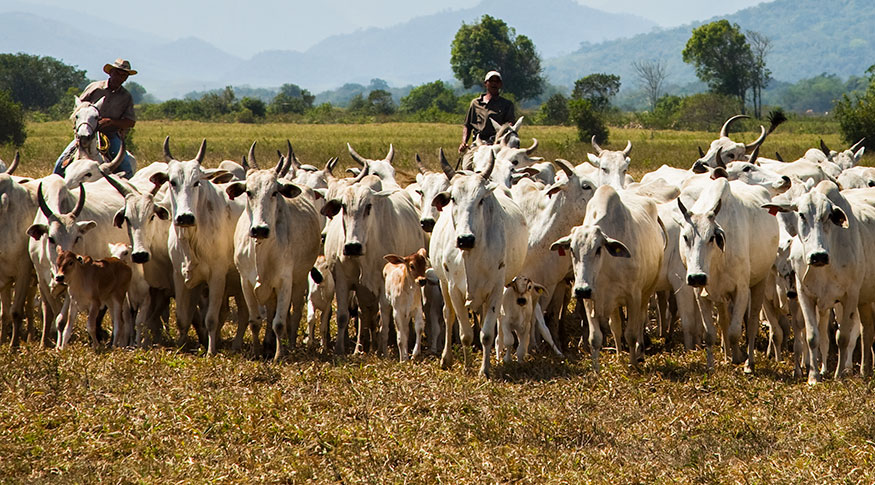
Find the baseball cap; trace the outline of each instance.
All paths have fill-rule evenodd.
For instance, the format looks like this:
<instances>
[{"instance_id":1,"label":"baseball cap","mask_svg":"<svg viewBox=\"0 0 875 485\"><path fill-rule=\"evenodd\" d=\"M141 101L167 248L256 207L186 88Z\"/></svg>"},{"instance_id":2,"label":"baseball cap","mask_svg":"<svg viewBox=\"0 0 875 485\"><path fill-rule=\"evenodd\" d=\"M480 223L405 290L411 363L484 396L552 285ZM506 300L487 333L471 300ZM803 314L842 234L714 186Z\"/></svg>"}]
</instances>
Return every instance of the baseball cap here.
<instances>
[{"instance_id":1,"label":"baseball cap","mask_svg":"<svg viewBox=\"0 0 875 485\"><path fill-rule=\"evenodd\" d=\"M484 79L484 82L488 81L488 80L494 76L497 76L501 81L501 75L498 71L492 70L487 73Z\"/></svg>"}]
</instances>

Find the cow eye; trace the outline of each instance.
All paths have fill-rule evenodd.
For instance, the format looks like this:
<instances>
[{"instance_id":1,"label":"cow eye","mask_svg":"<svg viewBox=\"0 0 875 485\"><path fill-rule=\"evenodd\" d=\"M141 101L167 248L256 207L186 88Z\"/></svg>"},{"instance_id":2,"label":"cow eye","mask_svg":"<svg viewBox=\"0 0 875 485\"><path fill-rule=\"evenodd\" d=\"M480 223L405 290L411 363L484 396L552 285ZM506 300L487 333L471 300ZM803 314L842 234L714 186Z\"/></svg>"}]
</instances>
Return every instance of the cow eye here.
<instances>
[{"instance_id":1,"label":"cow eye","mask_svg":"<svg viewBox=\"0 0 875 485\"><path fill-rule=\"evenodd\" d=\"M276 197L278 195L278 191L274 191L272 194L273 197Z\"/></svg>"},{"instance_id":2,"label":"cow eye","mask_svg":"<svg viewBox=\"0 0 875 485\"><path fill-rule=\"evenodd\" d=\"M591 184L585 183L581 185L581 188L584 190L592 190Z\"/></svg>"},{"instance_id":3,"label":"cow eye","mask_svg":"<svg viewBox=\"0 0 875 485\"><path fill-rule=\"evenodd\" d=\"M247 197L251 197L250 198L254 195L253 194L251 190L247 190L246 193Z\"/></svg>"},{"instance_id":4,"label":"cow eye","mask_svg":"<svg viewBox=\"0 0 875 485\"><path fill-rule=\"evenodd\" d=\"M423 196L423 191L420 189L415 189L415 191L418 195Z\"/></svg>"},{"instance_id":5,"label":"cow eye","mask_svg":"<svg viewBox=\"0 0 875 485\"><path fill-rule=\"evenodd\" d=\"M749 166L745 166L742 170L744 172L749 172L753 169Z\"/></svg>"},{"instance_id":6,"label":"cow eye","mask_svg":"<svg viewBox=\"0 0 875 485\"><path fill-rule=\"evenodd\" d=\"M82 238L81 236L77 236L74 242L74 244L79 242L79 240L80 242Z\"/></svg>"},{"instance_id":7,"label":"cow eye","mask_svg":"<svg viewBox=\"0 0 875 485\"><path fill-rule=\"evenodd\" d=\"M177 182L173 180L172 181L171 179L170 184L172 187L177 187Z\"/></svg>"},{"instance_id":8,"label":"cow eye","mask_svg":"<svg viewBox=\"0 0 875 485\"><path fill-rule=\"evenodd\" d=\"M198 187L200 185L200 181L195 181L193 185L194 187Z\"/></svg>"},{"instance_id":9,"label":"cow eye","mask_svg":"<svg viewBox=\"0 0 875 485\"><path fill-rule=\"evenodd\" d=\"M484 202L484 199L480 199L480 202L479 200L478 205L482 206Z\"/></svg>"},{"instance_id":10,"label":"cow eye","mask_svg":"<svg viewBox=\"0 0 875 485\"><path fill-rule=\"evenodd\" d=\"M55 244L55 240L54 238L50 236L48 239L49 243L53 244L53 245Z\"/></svg>"},{"instance_id":11,"label":"cow eye","mask_svg":"<svg viewBox=\"0 0 875 485\"><path fill-rule=\"evenodd\" d=\"M686 244L689 245L690 243L690 239L688 235L683 235L683 238Z\"/></svg>"},{"instance_id":12,"label":"cow eye","mask_svg":"<svg viewBox=\"0 0 875 485\"><path fill-rule=\"evenodd\" d=\"M85 175L85 177L89 177L88 178L92 177L92 172L87 172Z\"/></svg>"},{"instance_id":13,"label":"cow eye","mask_svg":"<svg viewBox=\"0 0 875 485\"><path fill-rule=\"evenodd\" d=\"M369 215L371 211L372 208L372 204L368 204L365 208L365 216Z\"/></svg>"},{"instance_id":14,"label":"cow eye","mask_svg":"<svg viewBox=\"0 0 875 485\"><path fill-rule=\"evenodd\" d=\"M596 249L595 254L597 256L599 256L601 252L602 247L600 246Z\"/></svg>"}]
</instances>

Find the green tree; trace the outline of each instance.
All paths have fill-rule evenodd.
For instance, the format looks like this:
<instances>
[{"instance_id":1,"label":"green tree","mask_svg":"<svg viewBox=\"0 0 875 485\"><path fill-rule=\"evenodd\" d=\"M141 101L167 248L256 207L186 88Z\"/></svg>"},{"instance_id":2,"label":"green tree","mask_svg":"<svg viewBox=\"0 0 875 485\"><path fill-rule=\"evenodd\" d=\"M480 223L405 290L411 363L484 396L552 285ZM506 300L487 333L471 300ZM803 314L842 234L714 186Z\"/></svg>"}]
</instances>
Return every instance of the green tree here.
<instances>
[{"instance_id":1,"label":"green tree","mask_svg":"<svg viewBox=\"0 0 875 485\"><path fill-rule=\"evenodd\" d=\"M539 108L538 121L543 124L552 125L564 125L568 123L569 119L568 99L560 93L557 93L552 96Z\"/></svg>"},{"instance_id":2,"label":"green tree","mask_svg":"<svg viewBox=\"0 0 875 485\"><path fill-rule=\"evenodd\" d=\"M382 89L378 89L370 92L367 99L367 103L370 105L369 108L370 113L377 114L386 115L394 113L396 108L391 95L388 91Z\"/></svg>"},{"instance_id":3,"label":"green tree","mask_svg":"<svg viewBox=\"0 0 875 485\"><path fill-rule=\"evenodd\" d=\"M869 75L869 85L864 93L844 94L841 99L836 102L834 109L834 115L839 122L840 128L843 138L847 143L852 144L865 137L864 145L868 148L873 147L873 140L875 140L875 64L866 71Z\"/></svg>"},{"instance_id":4,"label":"green tree","mask_svg":"<svg viewBox=\"0 0 875 485\"><path fill-rule=\"evenodd\" d=\"M616 75L603 73L597 73L586 76L575 81L574 87L571 96L572 99L584 99L588 100L596 111L603 112L607 111L610 106L610 99L618 93L621 86L620 77Z\"/></svg>"},{"instance_id":5,"label":"green tree","mask_svg":"<svg viewBox=\"0 0 875 485\"><path fill-rule=\"evenodd\" d=\"M463 24L457 32L451 44L451 66L456 78L462 82L465 88L482 85L485 74L491 70L497 70L502 73L504 90L515 95L519 99L526 99L535 97L542 91L544 83L540 59L531 40L527 37L522 35L517 36L515 29L508 27L505 22L484 14L479 23Z\"/></svg>"},{"instance_id":6,"label":"green tree","mask_svg":"<svg viewBox=\"0 0 875 485\"><path fill-rule=\"evenodd\" d=\"M353 96L350 100L347 106L348 112L355 114L365 115L370 114L370 104L366 98L360 93Z\"/></svg>"},{"instance_id":7,"label":"green tree","mask_svg":"<svg viewBox=\"0 0 875 485\"><path fill-rule=\"evenodd\" d=\"M126 90L130 92L132 98L135 105L142 103L146 95L146 90L143 86L138 83L131 81L126 81L125 86Z\"/></svg>"},{"instance_id":8,"label":"green tree","mask_svg":"<svg viewBox=\"0 0 875 485\"><path fill-rule=\"evenodd\" d=\"M255 98L245 97L240 100L240 105L242 109L246 109L250 111L254 117L259 118L264 118L266 114L267 109L266 105L262 100Z\"/></svg>"},{"instance_id":9,"label":"green tree","mask_svg":"<svg viewBox=\"0 0 875 485\"><path fill-rule=\"evenodd\" d=\"M699 93L682 99L676 113L675 127L679 129L715 132L720 129L724 121L737 113L738 107L738 102L736 98L720 94L710 93Z\"/></svg>"},{"instance_id":10,"label":"green tree","mask_svg":"<svg viewBox=\"0 0 875 485\"><path fill-rule=\"evenodd\" d=\"M74 87L80 92L87 84L85 72L51 57L42 57L19 53L20 54L0 54L0 90L7 91L15 102L20 103L24 110L45 110L59 102L69 88Z\"/></svg>"},{"instance_id":11,"label":"green tree","mask_svg":"<svg viewBox=\"0 0 875 485\"><path fill-rule=\"evenodd\" d=\"M0 144L4 144L11 143L17 147L22 146L27 136L22 106L13 100L10 94L6 91L0 91Z\"/></svg>"},{"instance_id":12,"label":"green tree","mask_svg":"<svg viewBox=\"0 0 875 485\"><path fill-rule=\"evenodd\" d=\"M441 81L438 80L431 83L427 83L413 88L407 95L401 98L400 103L400 111L403 113L415 113L423 111L433 107L438 110L444 112L454 112L458 104L458 98L448 86Z\"/></svg>"},{"instance_id":13,"label":"green tree","mask_svg":"<svg viewBox=\"0 0 875 485\"><path fill-rule=\"evenodd\" d=\"M744 104L746 91L752 84L752 74L755 69L755 61L751 48L739 26L724 19L706 24L694 29L682 53L683 62L694 64L697 76L714 92L736 97L740 103L742 113L744 113Z\"/></svg>"},{"instance_id":14,"label":"green tree","mask_svg":"<svg viewBox=\"0 0 875 485\"><path fill-rule=\"evenodd\" d=\"M294 84L283 84L280 88L278 93L271 101L268 107L268 111L272 113L293 113L302 114L313 106L315 98L309 91Z\"/></svg>"},{"instance_id":15,"label":"green tree","mask_svg":"<svg viewBox=\"0 0 875 485\"><path fill-rule=\"evenodd\" d=\"M609 135L609 131L603 118L602 113L595 109L590 101L586 99L571 99L568 104L571 121L577 126L579 140L583 142L587 142L591 141L592 136L595 136L599 144L607 143Z\"/></svg>"}]
</instances>

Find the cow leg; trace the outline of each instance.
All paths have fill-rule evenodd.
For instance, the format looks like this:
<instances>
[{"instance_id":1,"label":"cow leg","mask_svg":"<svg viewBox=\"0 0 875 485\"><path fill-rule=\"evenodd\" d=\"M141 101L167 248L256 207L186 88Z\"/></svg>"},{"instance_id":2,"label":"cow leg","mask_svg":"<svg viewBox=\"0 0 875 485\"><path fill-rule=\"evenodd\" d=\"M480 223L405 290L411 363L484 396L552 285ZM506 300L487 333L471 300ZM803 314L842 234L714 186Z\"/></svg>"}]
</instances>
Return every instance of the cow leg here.
<instances>
[{"instance_id":1,"label":"cow leg","mask_svg":"<svg viewBox=\"0 0 875 485\"><path fill-rule=\"evenodd\" d=\"M533 334L532 327L533 324L537 326L538 334L549 344L556 355L563 358L563 354L554 342L554 341L544 319L544 312L542 312L539 300L535 300L535 307L533 313L533 322L528 323L529 335Z\"/></svg>"},{"instance_id":2,"label":"cow leg","mask_svg":"<svg viewBox=\"0 0 875 485\"><path fill-rule=\"evenodd\" d=\"M526 319L524 314L524 319L520 321L521 327L517 332L519 343L516 353L517 362L521 363L524 362L530 347L530 342L534 340L532 327L535 316ZM550 337L549 343L556 352L558 350ZM536 300L536 305L535 312L539 312L538 305ZM549 330L546 330L546 333L549 337ZM544 318L542 314L540 318ZM546 324L544 328L546 329Z\"/></svg>"},{"instance_id":3,"label":"cow leg","mask_svg":"<svg viewBox=\"0 0 875 485\"><path fill-rule=\"evenodd\" d=\"M717 331L713 318L713 303L706 298L696 294L695 300L701 316L705 335L706 363L708 371L713 370L714 366L713 346L716 344L717 336Z\"/></svg>"},{"instance_id":4,"label":"cow leg","mask_svg":"<svg viewBox=\"0 0 875 485\"><path fill-rule=\"evenodd\" d=\"M251 351L254 357L261 355L261 343L260 339L261 317L258 302L252 286L249 282L241 280L241 291L244 302L248 310L248 322L252 337L251 346Z\"/></svg>"},{"instance_id":5,"label":"cow leg","mask_svg":"<svg viewBox=\"0 0 875 485\"><path fill-rule=\"evenodd\" d=\"M282 286L278 291L272 323L272 330L276 338L276 347L274 357L274 361L279 361L282 356L282 347L281 340L284 333L287 333L292 349L297 336L297 325L295 325L295 331L293 334L288 327L287 322L290 310L292 295L292 286L288 279ZM297 317L300 318L300 312Z\"/></svg>"},{"instance_id":6,"label":"cow leg","mask_svg":"<svg viewBox=\"0 0 875 485\"><path fill-rule=\"evenodd\" d=\"M337 333L335 347L335 354L340 355L345 354L345 341L348 330L349 318L350 317L349 310L349 286L345 276L339 271L334 271L337 318Z\"/></svg>"},{"instance_id":7,"label":"cow leg","mask_svg":"<svg viewBox=\"0 0 875 485\"><path fill-rule=\"evenodd\" d=\"M72 327L74 326L78 311L72 301L72 298L68 296L64 301L62 306L56 318L55 325L57 329L57 335L56 347L59 351L64 348L68 342L72 334Z\"/></svg>"},{"instance_id":8,"label":"cow leg","mask_svg":"<svg viewBox=\"0 0 875 485\"><path fill-rule=\"evenodd\" d=\"M762 307L765 287L765 280L751 288L749 304L746 312L747 354L747 359L745 362L744 372L749 374L755 372L755 342L760 326L759 314Z\"/></svg>"},{"instance_id":9,"label":"cow leg","mask_svg":"<svg viewBox=\"0 0 875 485\"><path fill-rule=\"evenodd\" d=\"M393 312L391 305L390 307L391 315L395 325L396 333L396 342L399 354L399 362L405 362L409 360L408 345L409 347L409 334L410 322L412 315L403 309L399 312L396 308Z\"/></svg>"},{"instance_id":10,"label":"cow leg","mask_svg":"<svg viewBox=\"0 0 875 485\"><path fill-rule=\"evenodd\" d=\"M865 378L871 377L873 372L873 350L872 346L875 339L875 308L873 308L874 303L868 303L859 306L859 313L861 324L862 345L861 352L861 375Z\"/></svg>"},{"instance_id":11,"label":"cow leg","mask_svg":"<svg viewBox=\"0 0 875 485\"><path fill-rule=\"evenodd\" d=\"M99 301L92 301L89 306L87 320L86 329L91 338L92 347L96 352L99 348L100 344L98 338L98 320L100 311L102 306Z\"/></svg>"},{"instance_id":12,"label":"cow leg","mask_svg":"<svg viewBox=\"0 0 875 485\"><path fill-rule=\"evenodd\" d=\"M809 297L804 291L799 291L798 298L805 325L805 329L808 346L808 384L812 385L822 381L822 376L819 365L821 337L820 330L820 317L822 312L818 312L816 306L814 298ZM797 276L797 288L804 288Z\"/></svg>"},{"instance_id":13,"label":"cow leg","mask_svg":"<svg viewBox=\"0 0 875 485\"><path fill-rule=\"evenodd\" d=\"M219 320L219 314L225 295L225 278L223 274L220 278L213 278L210 282L208 288L208 299L207 310L205 320L205 325L208 335L208 339L207 355L216 355L220 337L221 323Z\"/></svg>"},{"instance_id":14,"label":"cow leg","mask_svg":"<svg viewBox=\"0 0 875 485\"><path fill-rule=\"evenodd\" d=\"M420 302L414 302L413 321L414 319L414 330L416 334L414 349L413 348L412 356L415 360L420 357L422 352L422 337L425 327L424 312Z\"/></svg>"},{"instance_id":15,"label":"cow leg","mask_svg":"<svg viewBox=\"0 0 875 485\"><path fill-rule=\"evenodd\" d=\"M320 316L313 300L313 295L309 295L307 302L307 336L304 342L307 348L313 350L316 346L316 323L320 320Z\"/></svg>"},{"instance_id":16,"label":"cow leg","mask_svg":"<svg viewBox=\"0 0 875 485\"><path fill-rule=\"evenodd\" d=\"M785 337L784 330L780 321L782 316L780 309L776 305L774 300L767 298L763 303L763 312L768 323L769 327L769 340L767 352L767 358L773 355L776 362L780 362L783 344Z\"/></svg>"},{"instance_id":17,"label":"cow leg","mask_svg":"<svg viewBox=\"0 0 875 485\"><path fill-rule=\"evenodd\" d=\"M453 361L452 347L453 337L453 329L456 325L457 313L459 320L459 329L462 325L462 314L465 313L465 320L467 325L467 311L464 306L464 296L458 294L454 286L450 286L449 282L441 281L441 287L444 304L443 312L445 327L444 333L445 341L440 364L442 368L447 369L452 365ZM461 305L457 310L456 305Z\"/></svg>"},{"instance_id":18,"label":"cow leg","mask_svg":"<svg viewBox=\"0 0 875 485\"><path fill-rule=\"evenodd\" d=\"M494 347L496 335L497 316L501 306L501 301L503 294L503 285L499 285L491 291L491 296L484 306L482 312L480 339L483 351L483 356L481 364L480 375L487 378L490 376L491 353Z\"/></svg>"},{"instance_id":19,"label":"cow leg","mask_svg":"<svg viewBox=\"0 0 875 485\"><path fill-rule=\"evenodd\" d=\"M674 295L680 319L683 336L684 346L687 351L691 351L699 341L703 324L697 312L698 307L693 289L686 284L677 290Z\"/></svg>"},{"instance_id":20,"label":"cow leg","mask_svg":"<svg viewBox=\"0 0 875 485\"><path fill-rule=\"evenodd\" d=\"M847 299L841 303L841 312L836 311L836 315L839 326L836 339L838 354L835 376L836 379L843 377L846 367L847 362L851 360L856 337L852 338L852 334L856 333L852 327L858 325L860 321L857 303L858 299L857 295L848 295ZM852 370L852 365L848 370Z\"/></svg>"},{"instance_id":21,"label":"cow leg","mask_svg":"<svg viewBox=\"0 0 875 485\"><path fill-rule=\"evenodd\" d=\"M380 323L379 330L378 355L387 356L388 350L388 346L389 328L392 323L393 317L393 309L391 304L386 297L383 291L379 292ZM406 330L409 325L409 320L402 322L395 322L396 329L396 339L399 343L400 348L401 335L397 334L397 330L404 326ZM405 337L404 341L405 349L405 357L407 354L406 346L407 344L407 334L409 333L405 330Z\"/></svg>"},{"instance_id":22,"label":"cow leg","mask_svg":"<svg viewBox=\"0 0 875 485\"><path fill-rule=\"evenodd\" d=\"M798 300L789 300L788 305L790 306L791 318L790 318L794 336L794 350L793 354L794 368L794 377L798 378L802 378L802 366L809 361L807 352L805 323Z\"/></svg>"},{"instance_id":23,"label":"cow leg","mask_svg":"<svg viewBox=\"0 0 875 485\"><path fill-rule=\"evenodd\" d=\"M619 356L622 346L623 338L622 340L623 330L623 318L621 309L618 306L612 313L609 319L610 330L616 347L616 355Z\"/></svg>"},{"instance_id":24,"label":"cow leg","mask_svg":"<svg viewBox=\"0 0 875 485\"><path fill-rule=\"evenodd\" d=\"M9 285L1 290L0 291L0 342L4 342L11 337L11 333L15 333L12 327L13 325L11 314L12 298L13 289L12 285Z\"/></svg>"},{"instance_id":25,"label":"cow leg","mask_svg":"<svg viewBox=\"0 0 875 485\"><path fill-rule=\"evenodd\" d=\"M590 300L583 300L584 305L589 327L589 343L593 370L597 373L600 373L599 360L599 355L603 342L603 337L601 329L602 323L602 318L596 314L593 302Z\"/></svg>"},{"instance_id":26,"label":"cow leg","mask_svg":"<svg viewBox=\"0 0 875 485\"><path fill-rule=\"evenodd\" d=\"M40 293L41 297L41 307L43 319L43 331L41 345L44 349L51 346L51 340L52 326L56 319L55 316L60 310L63 304L55 297L51 293L49 286L43 282L39 282Z\"/></svg>"},{"instance_id":27,"label":"cow leg","mask_svg":"<svg viewBox=\"0 0 875 485\"><path fill-rule=\"evenodd\" d=\"M296 285L293 284L291 290L291 310L288 319L288 334L290 349L296 348L298 335L304 307L306 299L307 288L306 283L300 283Z\"/></svg>"},{"instance_id":28,"label":"cow leg","mask_svg":"<svg viewBox=\"0 0 875 485\"><path fill-rule=\"evenodd\" d=\"M649 301L643 294L640 298L635 293L627 306L628 312L628 319L624 335L626 341L629 348L630 367L638 368L638 363L644 359L644 348L643 333L647 316L647 309Z\"/></svg>"}]
</instances>

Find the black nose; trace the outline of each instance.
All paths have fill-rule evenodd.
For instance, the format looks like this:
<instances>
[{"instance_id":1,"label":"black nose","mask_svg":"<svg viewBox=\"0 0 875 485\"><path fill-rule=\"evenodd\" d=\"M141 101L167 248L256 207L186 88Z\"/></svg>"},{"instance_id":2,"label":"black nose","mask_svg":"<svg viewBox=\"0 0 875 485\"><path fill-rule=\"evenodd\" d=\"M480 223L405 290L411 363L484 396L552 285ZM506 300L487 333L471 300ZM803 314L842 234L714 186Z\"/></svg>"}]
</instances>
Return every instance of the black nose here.
<instances>
[{"instance_id":1,"label":"black nose","mask_svg":"<svg viewBox=\"0 0 875 485\"><path fill-rule=\"evenodd\" d=\"M421 226L423 230L429 233L431 233L435 225L435 220L430 218L426 219L421 219L420 222Z\"/></svg>"},{"instance_id":2,"label":"black nose","mask_svg":"<svg viewBox=\"0 0 875 485\"><path fill-rule=\"evenodd\" d=\"M476 239L474 235L464 235L457 237L457 248L462 249L470 249L474 248Z\"/></svg>"},{"instance_id":3,"label":"black nose","mask_svg":"<svg viewBox=\"0 0 875 485\"><path fill-rule=\"evenodd\" d=\"M131 258L134 263L142 264L147 263L150 259L150 253L142 251L144 252L136 252L132 254Z\"/></svg>"},{"instance_id":4,"label":"black nose","mask_svg":"<svg viewBox=\"0 0 875 485\"><path fill-rule=\"evenodd\" d=\"M428 282L426 278L417 278L417 282L420 287L425 287L427 283Z\"/></svg>"},{"instance_id":5,"label":"black nose","mask_svg":"<svg viewBox=\"0 0 875 485\"><path fill-rule=\"evenodd\" d=\"M525 306L527 302L526 298L518 298L517 297L516 302L519 306Z\"/></svg>"},{"instance_id":6,"label":"black nose","mask_svg":"<svg viewBox=\"0 0 875 485\"><path fill-rule=\"evenodd\" d=\"M794 290L788 290L786 294L788 298L792 299L796 299L798 295L796 291Z\"/></svg>"},{"instance_id":7,"label":"black nose","mask_svg":"<svg viewBox=\"0 0 875 485\"><path fill-rule=\"evenodd\" d=\"M829 264L829 254L825 252L818 252L810 254L809 258L809 264L813 266L823 266Z\"/></svg>"},{"instance_id":8,"label":"black nose","mask_svg":"<svg viewBox=\"0 0 875 485\"><path fill-rule=\"evenodd\" d=\"M321 242L323 245L325 242L326 236L327 234L323 232L320 236Z\"/></svg>"},{"instance_id":9,"label":"black nose","mask_svg":"<svg viewBox=\"0 0 875 485\"><path fill-rule=\"evenodd\" d=\"M251 227L250 232L250 237L257 239L263 239L268 237L270 232L270 228L266 226L259 226L255 227Z\"/></svg>"},{"instance_id":10,"label":"black nose","mask_svg":"<svg viewBox=\"0 0 875 485\"><path fill-rule=\"evenodd\" d=\"M700 273L698 274L687 274L687 285L694 287L704 287L707 283L707 275Z\"/></svg>"},{"instance_id":11,"label":"black nose","mask_svg":"<svg viewBox=\"0 0 875 485\"><path fill-rule=\"evenodd\" d=\"M55 276L55 281L59 283L63 283L64 281L64 276L63 274L59 274Z\"/></svg>"},{"instance_id":12,"label":"black nose","mask_svg":"<svg viewBox=\"0 0 875 485\"><path fill-rule=\"evenodd\" d=\"M789 184L791 183L791 179L787 176L781 176L782 180L785 184Z\"/></svg>"},{"instance_id":13,"label":"black nose","mask_svg":"<svg viewBox=\"0 0 875 485\"><path fill-rule=\"evenodd\" d=\"M189 226L193 226L195 223L195 218L194 214L188 213L180 214L175 218L175 225L184 227Z\"/></svg>"},{"instance_id":14,"label":"black nose","mask_svg":"<svg viewBox=\"0 0 875 485\"><path fill-rule=\"evenodd\" d=\"M343 250L343 254L349 256L361 256L363 253L363 249L361 243L355 242L345 244Z\"/></svg>"},{"instance_id":15,"label":"black nose","mask_svg":"<svg viewBox=\"0 0 875 485\"><path fill-rule=\"evenodd\" d=\"M575 296L580 299L588 299L592 298L592 291L591 287L577 287L574 291Z\"/></svg>"}]
</instances>

